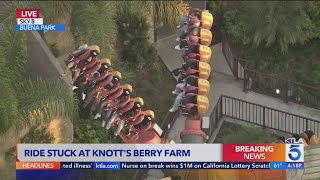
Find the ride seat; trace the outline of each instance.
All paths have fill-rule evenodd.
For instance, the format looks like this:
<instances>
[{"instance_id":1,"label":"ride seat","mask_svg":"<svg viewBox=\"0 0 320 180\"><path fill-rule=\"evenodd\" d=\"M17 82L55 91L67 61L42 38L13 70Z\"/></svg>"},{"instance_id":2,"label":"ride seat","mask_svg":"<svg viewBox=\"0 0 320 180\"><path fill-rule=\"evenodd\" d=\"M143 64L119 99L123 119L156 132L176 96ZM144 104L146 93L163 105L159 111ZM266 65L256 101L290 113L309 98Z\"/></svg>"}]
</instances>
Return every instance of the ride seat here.
<instances>
[{"instance_id":1,"label":"ride seat","mask_svg":"<svg viewBox=\"0 0 320 180\"><path fill-rule=\"evenodd\" d=\"M208 63L210 61L212 53L211 50L211 48L207 46L201 45L200 45L199 49L200 59L198 59L202 62L206 62Z\"/></svg>"},{"instance_id":2,"label":"ride seat","mask_svg":"<svg viewBox=\"0 0 320 180\"><path fill-rule=\"evenodd\" d=\"M199 66L200 78L204 79L208 79L211 73L211 66L207 63L203 62L199 62Z\"/></svg>"},{"instance_id":3,"label":"ride seat","mask_svg":"<svg viewBox=\"0 0 320 180\"><path fill-rule=\"evenodd\" d=\"M184 89L186 94L190 93L199 94L198 89L198 87L194 86L186 86L188 87L184 87L186 88ZM202 95L201 93L200 95Z\"/></svg>"},{"instance_id":4,"label":"ride seat","mask_svg":"<svg viewBox=\"0 0 320 180\"><path fill-rule=\"evenodd\" d=\"M106 98L104 99L107 101L108 101L116 99L120 97L123 92L123 88L117 88L117 90L111 94L110 94L105 97L106 96L101 96Z\"/></svg>"},{"instance_id":5,"label":"ride seat","mask_svg":"<svg viewBox=\"0 0 320 180\"><path fill-rule=\"evenodd\" d=\"M77 50L73 52L72 54L75 60L78 57L86 53L85 52L87 51L86 49L83 49L83 50ZM88 51L90 51L88 50Z\"/></svg>"},{"instance_id":6,"label":"ride seat","mask_svg":"<svg viewBox=\"0 0 320 180\"><path fill-rule=\"evenodd\" d=\"M208 80L202 79L198 79L198 82L199 94L206 96L209 94L210 88L210 84Z\"/></svg>"},{"instance_id":7,"label":"ride seat","mask_svg":"<svg viewBox=\"0 0 320 180\"><path fill-rule=\"evenodd\" d=\"M309 146L309 145L305 139L303 137L304 147Z\"/></svg>"},{"instance_id":8,"label":"ride seat","mask_svg":"<svg viewBox=\"0 0 320 180\"><path fill-rule=\"evenodd\" d=\"M208 110L209 106L209 101L207 97L205 96L198 95L197 97L198 111L200 115L204 115Z\"/></svg>"},{"instance_id":9,"label":"ride seat","mask_svg":"<svg viewBox=\"0 0 320 180\"><path fill-rule=\"evenodd\" d=\"M212 32L209 30L201 28L199 28L200 30L199 29L200 33L199 32L200 36L200 44L202 45L209 46L211 44L212 40Z\"/></svg>"},{"instance_id":10,"label":"ride seat","mask_svg":"<svg viewBox=\"0 0 320 180\"><path fill-rule=\"evenodd\" d=\"M201 17L201 26L206 29L211 29L212 25L213 25L214 19L212 14L205 10L203 12L202 10Z\"/></svg>"},{"instance_id":11,"label":"ride seat","mask_svg":"<svg viewBox=\"0 0 320 180\"><path fill-rule=\"evenodd\" d=\"M187 94L186 95L186 100L185 104L192 103L193 104L197 104L197 94L193 93L189 93Z\"/></svg>"},{"instance_id":12,"label":"ride seat","mask_svg":"<svg viewBox=\"0 0 320 180\"><path fill-rule=\"evenodd\" d=\"M136 132L138 131L140 132L149 130L152 126L152 121L146 120L148 119L142 119L144 120L140 123L136 125L133 125L133 127L131 129L132 132Z\"/></svg>"},{"instance_id":13,"label":"ride seat","mask_svg":"<svg viewBox=\"0 0 320 180\"><path fill-rule=\"evenodd\" d=\"M317 136L316 135L312 135L309 141L309 145L314 145L319 144L319 140Z\"/></svg>"}]
</instances>

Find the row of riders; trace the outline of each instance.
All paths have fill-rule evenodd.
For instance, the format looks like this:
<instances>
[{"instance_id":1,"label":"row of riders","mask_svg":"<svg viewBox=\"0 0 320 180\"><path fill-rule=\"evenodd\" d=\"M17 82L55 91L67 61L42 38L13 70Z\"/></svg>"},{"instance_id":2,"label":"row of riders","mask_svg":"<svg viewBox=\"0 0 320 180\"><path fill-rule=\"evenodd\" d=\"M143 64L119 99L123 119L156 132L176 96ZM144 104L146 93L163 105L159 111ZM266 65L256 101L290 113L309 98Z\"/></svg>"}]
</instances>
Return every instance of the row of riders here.
<instances>
[{"instance_id":1,"label":"row of riders","mask_svg":"<svg viewBox=\"0 0 320 180\"><path fill-rule=\"evenodd\" d=\"M88 46L84 44L77 50L68 54L64 59L65 64L72 75L73 90L79 99L80 112L93 115L95 119L102 119L102 127L108 130L112 127L115 127L114 135L117 136L121 133L126 135L129 138L137 139L140 132L147 131L152 128L152 120L155 119L153 110L147 110L143 111L144 101L141 97L131 97L133 89L131 85L127 84L121 85L122 76L120 72L111 70L112 62L107 58L99 59L100 50L99 46L95 45ZM210 29L214 20L210 13L197 9L191 9L185 17L183 24L188 27L181 38L181 42L186 50L183 57L185 62L181 67L172 72L176 75L180 75L179 82L176 89L173 94L182 94L176 98L176 102L174 107L183 107L183 114L190 116L203 113L208 110L208 99L204 96L208 95L210 84L206 79L209 78L211 69L208 63L211 58L211 49L207 46L211 43L212 35Z\"/></svg>"}]
</instances>

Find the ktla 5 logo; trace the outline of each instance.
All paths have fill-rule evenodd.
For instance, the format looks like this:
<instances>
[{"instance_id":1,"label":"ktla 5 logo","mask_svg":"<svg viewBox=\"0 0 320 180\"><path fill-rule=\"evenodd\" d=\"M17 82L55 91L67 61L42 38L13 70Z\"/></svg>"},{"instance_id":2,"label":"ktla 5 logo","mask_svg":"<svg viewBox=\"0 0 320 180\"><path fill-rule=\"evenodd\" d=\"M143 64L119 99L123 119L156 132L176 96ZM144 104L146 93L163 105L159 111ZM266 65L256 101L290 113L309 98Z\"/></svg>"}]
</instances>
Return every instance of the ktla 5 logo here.
<instances>
[{"instance_id":1,"label":"ktla 5 logo","mask_svg":"<svg viewBox=\"0 0 320 180\"><path fill-rule=\"evenodd\" d=\"M304 162L304 145L302 144L286 144L286 162Z\"/></svg>"}]
</instances>

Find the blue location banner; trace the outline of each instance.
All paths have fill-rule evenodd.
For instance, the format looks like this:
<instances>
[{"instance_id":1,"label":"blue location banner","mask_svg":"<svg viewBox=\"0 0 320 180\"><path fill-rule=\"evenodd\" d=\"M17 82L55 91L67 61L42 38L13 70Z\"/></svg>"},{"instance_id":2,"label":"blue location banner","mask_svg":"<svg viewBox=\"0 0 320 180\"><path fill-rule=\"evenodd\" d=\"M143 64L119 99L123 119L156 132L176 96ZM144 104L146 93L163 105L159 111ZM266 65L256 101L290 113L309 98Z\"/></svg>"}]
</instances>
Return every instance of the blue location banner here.
<instances>
[{"instance_id":1,"label":"blue location banner","mask_svg":"<svg viewBox=\"0 0 320 180\"><path fill-rule=\"evenodd\" d=\"M33 25L27 24L29 25L16 25L16 30L19 31L64 31L65 29L65 28L64 24L55 24L39 25Z\"/></svg>"}]
</instances>

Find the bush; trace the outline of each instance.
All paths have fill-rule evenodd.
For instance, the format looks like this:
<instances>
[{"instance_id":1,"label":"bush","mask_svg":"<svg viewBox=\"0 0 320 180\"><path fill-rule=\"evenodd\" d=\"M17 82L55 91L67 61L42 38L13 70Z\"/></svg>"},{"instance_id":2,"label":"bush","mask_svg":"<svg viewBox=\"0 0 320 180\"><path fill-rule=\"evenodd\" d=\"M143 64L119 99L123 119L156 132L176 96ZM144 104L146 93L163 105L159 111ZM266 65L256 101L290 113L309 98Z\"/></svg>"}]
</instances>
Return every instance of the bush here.
<instances>
[{"instance_id":1,"label":"bush","mask_svg":"<svg viewBox=\"0 0 320 180\"><path fill-rule=\"evenodd\" d=\"M0 33L0 42L1 40L0 49L0 88L0 115L1 119L0 124L0 134L5 132L8 128L17 123L19 119L18 100L17 98L19 94L16 93L14 86L17 81L21 80L24 74L26 59L27 55L26 38L25 34L16 32L13 26L9 25L5 25L5 31L2 33Z\"/></svg>"},{"instance_id":2,"label":"bush","mask_svg":"<svg viewBox=\"0 0 320 180\"><path fill-rule=\"evenodd\" d=\"M246 127L231 123L225 122L221 128L215 141L217 143L270 143L274 141L277 137L273 135L267 131L259 128L254 128Z\"/></svg>"},{"instance_id":3,"label":"bush","mask_svg":"<svg viewBox=\"0 0 320 180\"><path fill-rule=\"evenodd\" d=\"M28 134L22 139L22 143L52 143L54 139L53 135L51 133L47 132L47 128L46 128L42 126L37 128L32 128Z\"/></svg>"},{"instance_id":4,"label":"bush","mask_svg":"<svg viewBox=\"0 0 320 180\"><path fill-rule=\"evenodd\" d=\"M96 144L105 143L118 143L122 142L120 138L119 137L115 138L112 133L110 129L108 131L101 127L101 121L99 121L91 119L81 119L74 123L74 143L92 143Z\"/></svg>"},{"instance_id":5,"label":"bush","mask_svg":"<svg viewBox=\"0 0 320 180\"><path fill-rule=\"evenodd\" d=\"M147 20L143 13L140 9L134 9L128 6L124 6L118 10L116 17L117 21L116 22L118 29L118 42L120 47L119 58L125 62L129 65L134 67L140 69L147 64L153 63L156 58L156 51L149 42L149 36L148 34L150 26L147 24Z\"/></svg>"},{"instance_id":6,"label":"bush","mask_svg":"<svg viewBox=\"0 0 320 180\"><path fill-rule=\"evenodd\" d=\"M61 54L59 49L56 43L52 43L54 44L50 44L49 47L49 48L54 56L57 57L59 57Z\"/></svg>"}]
</instances>

